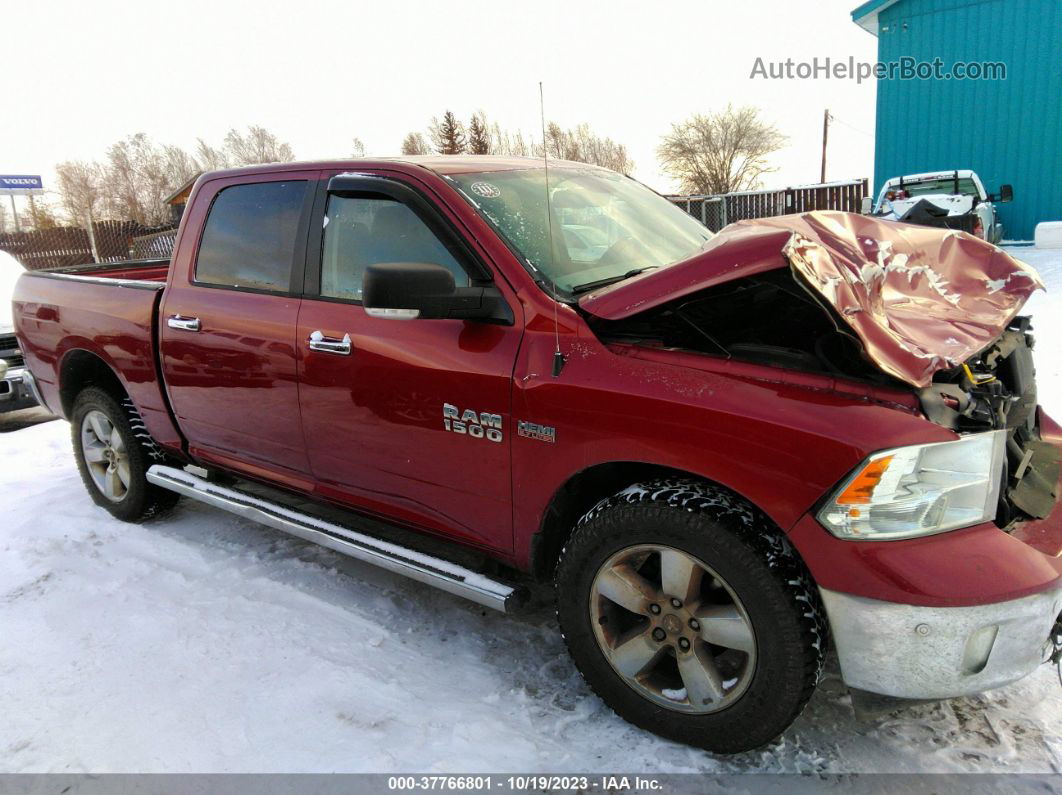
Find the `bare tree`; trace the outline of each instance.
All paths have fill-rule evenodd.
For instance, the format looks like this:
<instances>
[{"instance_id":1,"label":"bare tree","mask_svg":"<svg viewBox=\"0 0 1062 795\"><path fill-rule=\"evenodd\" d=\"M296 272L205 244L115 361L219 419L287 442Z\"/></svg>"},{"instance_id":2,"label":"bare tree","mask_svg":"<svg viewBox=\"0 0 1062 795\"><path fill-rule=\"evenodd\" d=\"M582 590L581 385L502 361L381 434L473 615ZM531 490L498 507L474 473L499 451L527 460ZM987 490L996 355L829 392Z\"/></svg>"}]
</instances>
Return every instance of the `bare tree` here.
<instances>
[{"instance_id":1,"label":"bare tree","mask_svg":"<svg viewBox=\"0 0 1062 795\"><path fill-rule=\"evenodd\" d=\"M155 144L142 132L118 142L108 149L106 161L103 165L102 193L106 212L113 217L132 220L149 227L166 223L171 217L165 200L170 193L200 170L198 163L179 147Z\"/></svg>"},{"instance_id":2,"label":"bare tree","mask_svg":"<svg viewBox=\"0 0 1062 795\"><path fill-rule=\"evenodd\" d=\"M152 225L160 221L156 209L156 200L165 195L160 188L163 155L157 146L142 132L116 143L108 149L105 167L104 190L107 213L115 217L132 220L145 225Z\"/></svg>"},{"instance_id":3,"label":"bare tree","mask_svg":"<svg viewBox=\"0 0 1062 795\"><path fill-rule=\"evenodd\" d=\"M401 154L409 156L429 154L430 151L428 143L423 135L418 132L410 132L404 138L401 145Z\"/></svg>"},{"instance_id":4,"label":"bare tree","mask_svg":"<svg viewBox=\"0 0 1062 795\"><path fill-rule=\"evenodd\" d=\"M674 125L657 150L659 160L664 171L679 182L682 190L689 193L714 194L753 189L761 186L761 176L776 170L769 165L768 157L783 147L787 139L776 127L760 119L758 108L748 106L736 109L728 105L725 111L706 115L696 114L683 122Z\"/></svg>"},{"instance_id":5,"label":"bare tree","mask_svg":"<svg viewBox=\"0 0 1062 795\"><path fill-rule=\"evenodd\" d=\"M50 229L59 226L58 221L51 209L45 202L39 200L37 196L29 195L27 205L29 224L36 230Z\"/></svg>"},{"instance_id":6,"label":"bare tree","mask_svg":"<svg viewBox=\"0 0 1062 795\"><path fill-rule=\"evenodd\" d=\"M449 109L444 114L441 121L434 116L428 132L436 150L439 154L451 155L466 152L466 138L463 125Z\"/></svg>"},{"instance_id":7,"label":"bare tree","mask_svg":"<svg viewBox=\"0 0 1062 795\"><path fill-rule=\"evenodd\" d=\"M555 122L550 122L546 131L546 150L551 157L602 166L626 174L633 172L634 164L625 146L614 141L610 138L598 135L592 131L588 124L584 123L573 129L563 129ZM534 148L536 155L541 156L543 148L539 145Z\"/></svg>"},{"instance_id":8,"label":"bare tree","mask_svg":"<svg viewBox=\"0 0 1062 795\"><path fill-rule=\"evenodd\" d=\"M7 219L7 209L6 204L0 202L0 234L8 232Z\"/></svg>"},{"instance_id":9,"label":"bare tree","mask_svg":"<svg viewBox=\"0 0 1062 795\"><path fill-rule=\"evenodd\" d=\"M352 140L352 150L351 157L356 158L363 158L366 154L366 149L360 138L354 137Z\"/></svg>"},{"instance_id":10,"label":"bare tree","mask_svg":"<svg viewBox=\"0 0 1062 795\"><path fill-rule=\"evenodd\" d=\"M290 145L281 141L272 133L260 126L251 125L245 134L233 128L225 135L224 148L232 165L246 165L279 162L290 162L296 158Z\"/></svg>"},{"instance_id":11,"label":"bare tree","mask_svg":"<svg viewBox=\"0 0 1062 795\"><path fill-rule=\"evenodd\" d=\"M198 170L203 171L213 171L228 168L232 165L229 160L226 152L221 148L216 148L208 144L200 137L197 141L197 146L194 155Z\"/></svg>"},{"instance_id":12,"label":"bare tree","mask_svg":"<svg viewBox=\"0 0 1062 795\"><path fill-rule=\"evenodd\" d=\"M56 165L57 184L61 207L70 222L79 226L90 223L99 217L99 212L103 204L103 190L104 174L99 164L80 161L67 161Z\"/></svg>"},{"instance_id":13,"label":"bare tree","mask_svg":"<svg viewBox=\"0 0 1062 795\"><path fill-rule=\"evenodd\" d=\"M87 218L98 219L102 217L130 220L149 226L169 223L172 214L165 200L176 189L201 172L257 163L290 161L295 157L290 146L262 127L250 126L245 133L231 129L220 147L213 146L199 138L193 155L178 146L156 143L141 132L111 145L102 163L73 161L60 164L57 168L60 203L69 220L80 225L85 224Z\"/></svg>"},{"instance_id":14,"label":"bare tree","mask_svg":"<svg viewBox=\"0 0 1062 795\"><path fill-rule=\"evenodd\" d=\"M531 156L532 148L525 140L521 131L511 134L501 128L496 121L491 127L491 153L510 156Z\"/></svg>"},{"instance_id":15,"label":"bare tree","mask_svg":"<svg viewBox=\"0 0 1062 795\"><path fill-rule=\"evenodd\" d=\"M492 143L487 120L483 111L477 111L471 118L468 130L468 153L481 155L490 154L492 150Z\"/></svg>"}]
</instances>

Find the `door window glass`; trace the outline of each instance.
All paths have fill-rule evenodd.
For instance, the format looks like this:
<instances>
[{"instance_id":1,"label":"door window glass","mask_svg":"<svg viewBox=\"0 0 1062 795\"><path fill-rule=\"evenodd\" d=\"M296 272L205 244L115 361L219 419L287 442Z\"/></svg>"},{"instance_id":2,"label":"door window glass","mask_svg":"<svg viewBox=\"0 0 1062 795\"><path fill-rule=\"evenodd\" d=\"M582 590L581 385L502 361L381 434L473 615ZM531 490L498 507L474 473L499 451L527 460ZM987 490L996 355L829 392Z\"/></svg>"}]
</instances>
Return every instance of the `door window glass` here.
<instances>
[{"instance_id":1,"label":"door window glass","mask_svg":"<svg viewBox=\"0 0 1062 795\"><path fill-rule=\"evenodd\" d=\"M457 286L467 286L469 282L467 274L447 247L414 211L401 202L381 197L358 197L331 195L327 204L322 252L321 296L358 301L362 299L362 281L367 265L379 263L430 263L444 266L452 272Z\"/></svg>"},{"instance_id":2,"label":"door window glass","mask_svg":"<svg viewBox=\"0 0 1062 795\"><path fill-rule=\"evenodd\" d=\"M221 190L214 200L207 218L196 262L195 277L197 282L234 287L283 292L289 291L299 220L306 188L305 180L236 185Z\"/></svg>"}]
</instances>

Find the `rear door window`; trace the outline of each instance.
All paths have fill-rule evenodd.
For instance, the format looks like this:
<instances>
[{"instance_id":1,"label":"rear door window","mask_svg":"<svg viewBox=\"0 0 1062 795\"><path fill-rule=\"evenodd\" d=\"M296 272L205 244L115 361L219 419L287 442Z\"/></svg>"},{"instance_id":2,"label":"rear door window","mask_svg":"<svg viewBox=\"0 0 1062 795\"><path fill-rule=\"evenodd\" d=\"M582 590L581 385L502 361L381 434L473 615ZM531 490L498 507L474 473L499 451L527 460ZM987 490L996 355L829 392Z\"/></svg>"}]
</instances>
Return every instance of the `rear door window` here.
<instances>
[{"instance_id":1,"label":"rear door window","mask_svg":"<svg viewBox=\"0 0 1062 795\"><path fill-rule=\"evenodd\" d=\"M222 189L214 199L207 218L196 262L195 281L199 283L236 288L285 293L289 291L300 218L307 187L307 181L286 181L235 185Z\"/></svg>"}]
</instances>

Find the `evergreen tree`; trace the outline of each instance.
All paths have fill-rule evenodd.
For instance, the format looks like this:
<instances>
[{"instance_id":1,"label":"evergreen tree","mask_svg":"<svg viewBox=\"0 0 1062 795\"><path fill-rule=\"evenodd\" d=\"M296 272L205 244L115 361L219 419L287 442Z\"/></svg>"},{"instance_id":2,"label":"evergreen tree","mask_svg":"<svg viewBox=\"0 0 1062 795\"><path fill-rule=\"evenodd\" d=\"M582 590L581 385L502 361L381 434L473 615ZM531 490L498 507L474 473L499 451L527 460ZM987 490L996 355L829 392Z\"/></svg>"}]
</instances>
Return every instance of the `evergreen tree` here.
<instances>
[{"instance_id":1,"label":"evergreen tree","mask_svg":"<svg viewBox=\"0 0 1062 795\"><path fill-rule=\"evenodd\" d=\"M450 155L462 153L466 151L467 142L464 127L451 111L447 110L441 121L434 117L429 131L435 149L439 154Z\"/></svg>"},{"instance_id":2,"label":"evergreen tree","mask_svg":"<svg viewBox=\"0 0 1062 795\"><path fill-rule=\"evenodd\" d=\"M473 115L470 121L468 131L468 142L467 149L469 153L473 154L482 155L491 153L491 138L485 114L481 111Z\"/></svg>"}]
</instances>

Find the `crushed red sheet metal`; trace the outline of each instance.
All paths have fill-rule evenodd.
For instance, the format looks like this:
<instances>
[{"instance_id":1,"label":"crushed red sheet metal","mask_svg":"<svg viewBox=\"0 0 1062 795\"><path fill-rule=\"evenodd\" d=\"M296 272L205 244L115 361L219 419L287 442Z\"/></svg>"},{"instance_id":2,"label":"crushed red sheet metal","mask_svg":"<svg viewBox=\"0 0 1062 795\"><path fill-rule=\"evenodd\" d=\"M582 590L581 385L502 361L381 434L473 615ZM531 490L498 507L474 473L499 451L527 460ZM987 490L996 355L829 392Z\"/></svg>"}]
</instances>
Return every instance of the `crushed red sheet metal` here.
<instances>
[{"instance_id":1,"label":"crushed red sheet metal","mask_svg":"<svg viewBox=\"0 0 1062 795\"><path fill-rule=\"evenodd\" d=\"M991 244L965 233L899 223L844 212L816 212L737 222L723 229L697 255L664 268L657 269L579 297L582 310L607 320L621 320L725 282L788 266L830 304L861 341L869 358L880 368L912 386L928 386L935 372L958 366L997 338L1034 290L1044 287L1035 270Z\"/></svg>"},{"instance_id":2,"label":"crushed red sheet metal","mask_svg":"<svg viewBox=\"0 0 1062 795\"><path fill-rule=\"evenodd\" d=\"M764 219L755 223L793 231L783 251L791 266L836 310L861 340L869 357L885 371L919 388L929 384L935 371L956 367L992 342L1020 310L1032 292L1044 286L1035 270L993 245L968 234L885 221L848 213L815 212L802 215Z\"/></svg>"}]
</instances>

